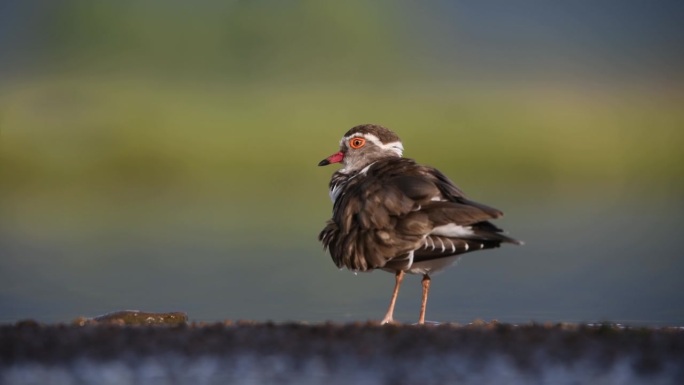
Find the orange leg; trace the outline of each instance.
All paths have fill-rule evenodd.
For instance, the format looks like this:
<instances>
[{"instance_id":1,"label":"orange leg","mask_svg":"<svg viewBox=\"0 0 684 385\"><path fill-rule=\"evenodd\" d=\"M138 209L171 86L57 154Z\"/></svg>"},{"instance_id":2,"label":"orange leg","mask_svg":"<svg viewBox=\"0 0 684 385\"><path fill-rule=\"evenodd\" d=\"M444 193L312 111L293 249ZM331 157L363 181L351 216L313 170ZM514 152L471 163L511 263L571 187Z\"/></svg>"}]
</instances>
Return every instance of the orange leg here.
<instances>
[{"instance_id":1,"label":"orange leg","mask_svg":"<svg viewBox=\"0 0 684 385\"><path fill-rule=\"evenodd\" d=\"M399 290L401 284L404 276L405 272L400 270L396 272L395 279L395 285L389 307L387 312L381 323L382 324L390 323L394 322L393 319L393 314L395 305Z\"/></svg>"},{"instance_id":2,"label":"orange leg","mask_svg":"<svg viewBox=\"0 0 684 385\"><path fill-rule=\"evenodd\" d=\"M423 287L422 295L422 299L420 312L418 324L424 324L425 320L426 307L427 301L431 280L429 276L425 273L422 280L422 289Z\"/></svg>"}]
</instances>

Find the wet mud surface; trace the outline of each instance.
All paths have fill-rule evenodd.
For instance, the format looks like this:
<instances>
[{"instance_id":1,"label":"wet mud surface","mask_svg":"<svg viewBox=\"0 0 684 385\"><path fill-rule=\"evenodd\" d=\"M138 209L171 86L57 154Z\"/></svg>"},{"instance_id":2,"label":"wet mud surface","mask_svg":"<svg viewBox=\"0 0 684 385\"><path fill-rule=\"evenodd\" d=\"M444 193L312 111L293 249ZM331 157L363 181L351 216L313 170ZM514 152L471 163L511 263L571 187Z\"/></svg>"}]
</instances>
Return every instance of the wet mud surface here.
<instances>
[{"instance_id":1,"label":"wet mud surface","mask_svg":"<svg viewBox=\"0 0 684 385\"><path fill-rule=\"evenodd\" d=\"M454 382L465 383L512 383L566 384L596 382L607 384L684 384L684 328L632 328L615 325L512 325L477 321L468 325L379 325L375 323L338 324L262 323L245 321L214 323L178 323L174 315L170 324L132 326L121 321L75 320L72 324L44 325L30 320L0 326L0 383L36 383L49 377L52 383L108 383L101 373L106 373L111 383L185 383L191 381L205 383L284 383L433 384Z\"/></svg>"}]
</instances>

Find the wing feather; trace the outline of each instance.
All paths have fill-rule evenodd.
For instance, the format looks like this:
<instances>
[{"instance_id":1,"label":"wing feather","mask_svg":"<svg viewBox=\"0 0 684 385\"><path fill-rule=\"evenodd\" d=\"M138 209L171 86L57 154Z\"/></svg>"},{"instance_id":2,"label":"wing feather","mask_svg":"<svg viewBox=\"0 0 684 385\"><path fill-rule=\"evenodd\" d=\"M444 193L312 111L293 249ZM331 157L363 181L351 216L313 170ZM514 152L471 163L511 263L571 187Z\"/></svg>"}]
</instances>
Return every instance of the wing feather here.
<instances>
[{"instance_id":1,"label":"wing feather","mask_svg":"<svg viewBox=\"0 0 684 385\"><path fill-rule=\"evenodd\" d=\"M407 256L415 250L415 261L434 259L486 248L498 247L502 242L521 243L514 239L504 236L499 228L488 221L502 216L502 211L467 199L462 191L442 173L433 168L418 165L413 160L404 158L393 158L375 162L366 172L349 178L335 201L332 218L318 237L331 255L337 266L362 271L383 267L395 258L397 262L408 260ZM467 233L454 236L432 234L434 228L451 224L469 229Z\"/></svg>"}]
</instances>

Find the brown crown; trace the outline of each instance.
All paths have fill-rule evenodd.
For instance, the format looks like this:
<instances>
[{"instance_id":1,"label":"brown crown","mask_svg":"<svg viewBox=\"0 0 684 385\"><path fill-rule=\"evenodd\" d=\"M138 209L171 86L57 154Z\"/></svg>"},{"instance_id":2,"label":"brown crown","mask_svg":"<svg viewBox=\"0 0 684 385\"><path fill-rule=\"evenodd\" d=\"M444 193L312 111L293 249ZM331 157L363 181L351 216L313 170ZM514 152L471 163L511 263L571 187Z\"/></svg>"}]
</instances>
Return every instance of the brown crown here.
<instances>
[{"instance_id":1,"label":"brown crown","mask_svg":"<svg viewBox=\"0 0 684 385\"><path fill-rule=\"evenodd\" d=\"M352 128L343 136L348 137L354 134L361 133L366 134L364 133L372 134L379 138L382 143L389 143L399 141L401 141L397 134L385 127L379 125L369 124L362 124L364 125L359 125Z\"/></svg>"}]
</instances>

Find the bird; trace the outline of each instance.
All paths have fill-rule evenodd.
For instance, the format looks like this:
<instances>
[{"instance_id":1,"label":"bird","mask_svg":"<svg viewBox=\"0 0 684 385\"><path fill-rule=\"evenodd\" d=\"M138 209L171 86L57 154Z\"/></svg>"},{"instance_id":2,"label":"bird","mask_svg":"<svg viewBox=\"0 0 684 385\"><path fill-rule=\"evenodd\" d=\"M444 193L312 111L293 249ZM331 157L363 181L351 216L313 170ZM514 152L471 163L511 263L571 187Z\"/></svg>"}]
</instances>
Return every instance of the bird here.
<instances>
[{"instance_id":1,"label":"bird","mask_svg":"<svg viewBox=\"0 0 684 385\"><path fill-rule=\"evenodd\" d=\"M436 168L419 164L415 160L403 157L404 147L398 135L386 127L374 124L362 124L349 129L339 142L339 151L320 161L318 166L341 163L342 167L333 173L329 185L329 194L333 203L332 218L327 221L318 238L338 268L361 272L380 270L395 273L395 283L388 309L380 324L395 323L393 316L398 293L405 274L422 275L422 295L418 324L424 324L431 275L453 265L463 253L499 247L503 242L520 246L523 242L508 236L490 221L502 217L502 211L469 199L451 180Z\"/></svg>"}]
</instances>

